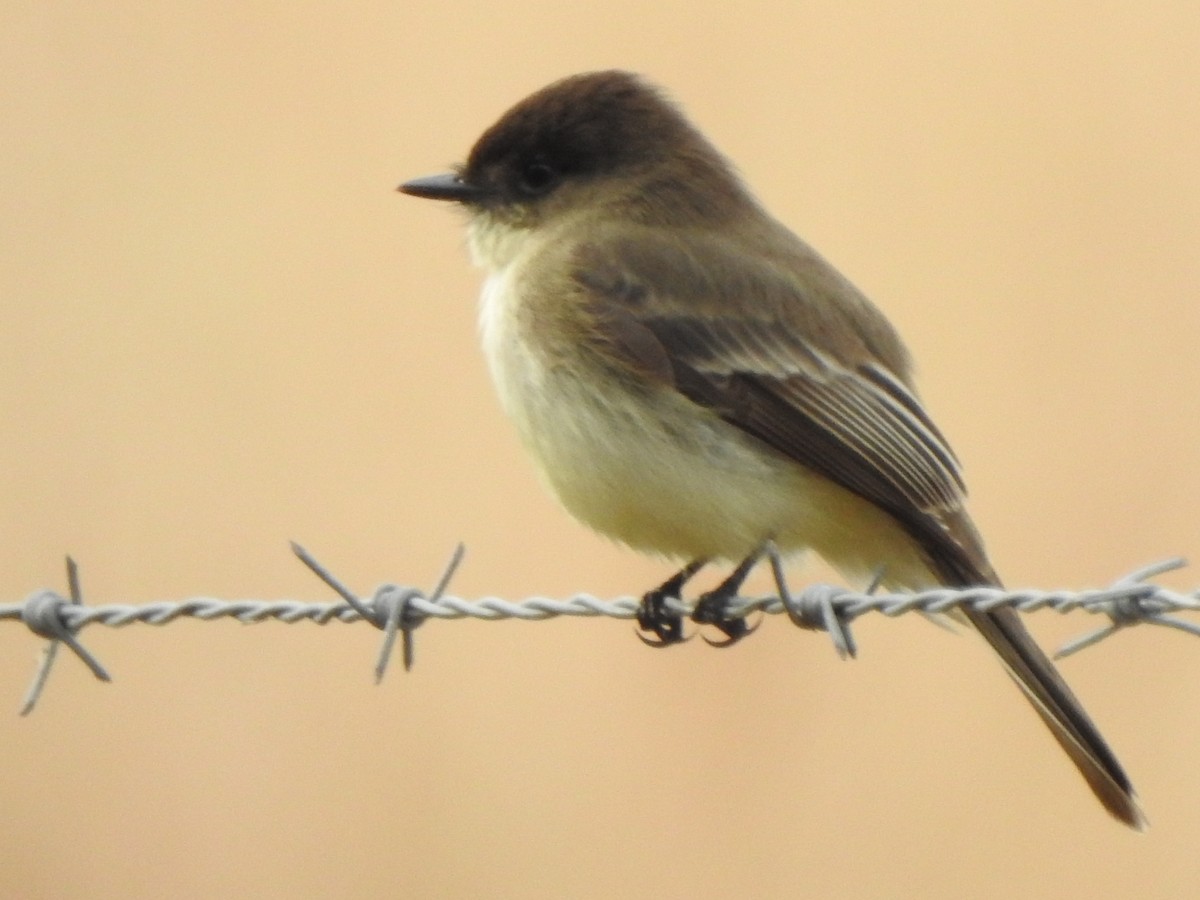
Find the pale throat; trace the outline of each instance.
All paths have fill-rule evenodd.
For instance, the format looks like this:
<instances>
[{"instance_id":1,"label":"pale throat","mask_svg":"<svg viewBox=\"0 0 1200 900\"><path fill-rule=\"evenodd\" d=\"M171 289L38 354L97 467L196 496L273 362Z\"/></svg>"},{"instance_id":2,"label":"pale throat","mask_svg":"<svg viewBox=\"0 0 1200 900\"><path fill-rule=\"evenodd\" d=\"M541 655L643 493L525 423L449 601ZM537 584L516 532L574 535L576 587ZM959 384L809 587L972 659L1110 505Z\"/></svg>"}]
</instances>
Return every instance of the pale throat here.
<instances>
[{"instance_id":1,"label":"pale throat","mask_svg":"<svg viewBox=\"0 0 1200 900\"><path fill-rule=\"evenodd\" d=\"M486 212L477 212L471 218L467 232L467 243L473 263L493 275L501 273L510 266L527 246L530 230L517 223L513 223Z\"/></svg>"}]
</instances>

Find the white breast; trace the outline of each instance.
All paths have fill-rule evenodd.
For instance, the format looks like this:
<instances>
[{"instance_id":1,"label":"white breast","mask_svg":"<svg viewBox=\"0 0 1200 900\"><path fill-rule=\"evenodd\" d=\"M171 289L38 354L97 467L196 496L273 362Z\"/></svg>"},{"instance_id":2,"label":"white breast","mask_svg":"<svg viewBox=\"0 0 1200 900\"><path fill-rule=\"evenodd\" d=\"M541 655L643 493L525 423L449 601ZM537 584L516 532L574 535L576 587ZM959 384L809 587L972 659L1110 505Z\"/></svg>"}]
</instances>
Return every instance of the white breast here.
<instances>
[{"instance_id":1,"label":"white breast","mask_svg":"<svg viewBox=\"0 0 1200 900\"><path fill-rule=\"evenodd\" d=\"M574 516L601 533L638 549L683 558L718 557L738 559L772 536L785 551L812 547L844 571L871 571L885 558L894 572L922 569L909 543L893 526L880 540L897 544L883 553L867 553L858 535L869 520L873 531L885 531L882 512L801 466L783 458L665 385L631 388L591 356L563 343L579 338L563 333L522 305L522 259L510 257L487 276L480 299L479 322L484 351L501 402L550 489Z\"/></svg>"},{"instance_id":2,"label":"white breast","mask_svg":"<svg viewBox=\"0 0 1200 900\"><path fill-rule=\"evenodd\" d=\"M543 331L531 335L526 331L539 325L520 314L520 268L511 265L488 276L481 295L479 317L483 347L500 400L550 488L573 515L600 532L638 548L683 557L739 554L751 550L791 506L780 493L780 463L750 448L731 426L698 411L683 397L666 388L648 409L645 392L630 393L624 385L600 370L591 370L581 354L579 366L549 365L546 359L563 359L564 347L549 352L535 342L555 339Z\"/></svg>"}]
</instances>

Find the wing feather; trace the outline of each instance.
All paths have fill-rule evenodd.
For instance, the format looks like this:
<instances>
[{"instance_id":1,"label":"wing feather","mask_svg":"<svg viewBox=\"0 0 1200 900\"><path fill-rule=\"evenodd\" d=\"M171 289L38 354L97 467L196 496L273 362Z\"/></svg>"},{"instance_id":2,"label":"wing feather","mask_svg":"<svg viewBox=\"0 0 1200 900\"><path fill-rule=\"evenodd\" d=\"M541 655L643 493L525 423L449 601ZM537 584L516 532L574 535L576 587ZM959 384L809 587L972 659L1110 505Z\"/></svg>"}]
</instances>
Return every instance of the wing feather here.
<instances>
[{"instance_id":1,"label":"wing feather","mask_svg":"<svg viewBox=\"0 0 1200 900\"><path fill-rule=\"evenodd\" d=\"M998 583L963 507L965 490L956 457L908 385L907 359L894 334L872 306L803 245L792 246L802 273L772 267L770 254L757 254L752 265L714 243L690 239L691 252L648 238L633 245L584 249L575 279L598 323L621 321L623 340L610 342L610 350L636 346L638 353L619 360L622 366L669 381L680 393L773 448L886 510L913 537L945 585ZM968 611L967 616L992 646L1107 809L1120 820L1139 828L1144 822L1127 777L1089 717L1010 609ZM823 303L822 291L832 287L839 291L838 303ZM858 305L857 315L845 315L845 305ZM828 339L838 328L838 342Z\"/></svg>"}]
</instances>

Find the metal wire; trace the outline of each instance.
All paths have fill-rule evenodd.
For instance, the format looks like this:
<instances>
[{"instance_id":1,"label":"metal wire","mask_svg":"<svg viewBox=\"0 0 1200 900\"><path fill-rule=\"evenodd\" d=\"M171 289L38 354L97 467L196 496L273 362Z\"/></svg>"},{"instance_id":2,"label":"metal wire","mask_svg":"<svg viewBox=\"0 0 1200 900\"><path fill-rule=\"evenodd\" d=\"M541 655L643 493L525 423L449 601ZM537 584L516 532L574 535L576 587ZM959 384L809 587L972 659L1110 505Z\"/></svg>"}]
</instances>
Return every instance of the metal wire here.
<instances>
[{"instance_id":1,"label":"metal wire","mask_svg":"<svg viewBox=\"0 0 1200 900\"><path fill-rule=\"evenodd\" d=\"M382 680L399 636L406 671L414 661L413 631L428 619L541 620L562 616L636 618L641 600L631 596L606 601L584 593L564 600L535 596L515 603L492 596L470 601L444 593L463 557L463 545L457 546L432 591L389 584L379 587L369 599L360 598L303 548L293 543L293 553L344 601L339 603L246 600L232 601L201 597L183 601L129 605L83 606L76 563L67 557L68 597L51 590L37 591L19 604L0 604L0 621L20 621L36 634L49 639L40 667L21 707L21 716L31 712L40 696L60 645L65 645L102 681L112 680L102 665L75 637L87 625L121 627L135 623L164 625L184 617L207 621L230 617L247 624L273 620L289 623L308 621L318 624L368 622L385 633L375 670L376 683ZM1063 614L1079 610L1108 617L1107 624L1072 641L1058 651L1057 658L1077 652L1135 624L1155 624L1200 636L1200 624L1174 615L1180 612L1200 612L1200 589L1184 594L1151 583L1149 579L1184 566L1183 560L1174 559L1142 567L1102 589L1079 591L1006 590L998 588L936 589L914 593L863 593L828 585L813 585L793 594L787 586L779 554L771 547L767 552L778 594L733 600L727 612L733 619L759 612L771 615L784 613L800 628L827 631L841 657L855 657L857 650L849 623L872 611L893 618L913 611L937 618L967 604L983 611L1005 605L1026 613L1048 608ZM667 601L671 611L686 616L692 609L685 601Z\"/></svg>"}]
</instances>

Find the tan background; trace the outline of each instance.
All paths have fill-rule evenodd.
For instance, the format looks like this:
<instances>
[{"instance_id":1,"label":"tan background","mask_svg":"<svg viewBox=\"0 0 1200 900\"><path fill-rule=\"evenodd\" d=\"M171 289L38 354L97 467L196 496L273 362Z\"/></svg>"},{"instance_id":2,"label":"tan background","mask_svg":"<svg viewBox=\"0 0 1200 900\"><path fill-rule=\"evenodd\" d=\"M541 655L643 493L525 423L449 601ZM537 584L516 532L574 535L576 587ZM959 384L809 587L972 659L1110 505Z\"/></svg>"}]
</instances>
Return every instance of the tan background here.
<instances>
[{"instance_id":1,"label":"tan background","mask_svg":"<svg viewBox=\"0 0 1200 900\"><path fill-rule=\"evenodd\" d=\"M329 596L288 554L286 540L301 540L361 591L387 580L429 585L458 538L471 550L455 589L465 596L640 592L667 572L574 526L541 491L494 402L475 341L473 273L452 211L394 194L400 179L442 169L512 102L562 74L614 65L642 71L670 88L779 215L819 247L892 315L919 358L924 396L966 462L976 516L1011 584L1085 588L1167 555L1198 554L1200 325L1200 5L1176 4L920 4L627 2L69 4L8 2L0 31L0 326L0 601L62 583L61 555L78 557L89 602ZM370 684L378 636L367 628L183 623L84 633L117 680L105 687L65 657L32 719L14 716L41 643L12 623L1 628L0 895L16 897L1183 897L1200 886L1200 642L1162 629L1131 632L1064 664L1134 776L1155 827L1141 838L1109 822L982 647L911 619L860 623L861 661L839 663L825 639L772 620L735 651L643 649L627 622L433 623L420 632L416 672ZM1040 614L1032 626L1051 645L1094 624Z\"/></svg>"}]
</instances>

